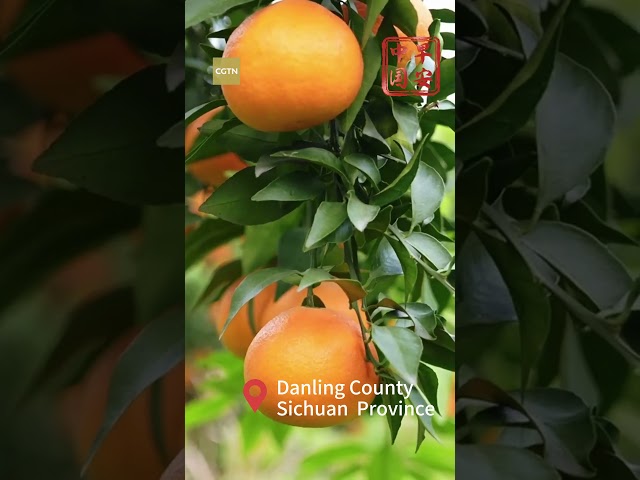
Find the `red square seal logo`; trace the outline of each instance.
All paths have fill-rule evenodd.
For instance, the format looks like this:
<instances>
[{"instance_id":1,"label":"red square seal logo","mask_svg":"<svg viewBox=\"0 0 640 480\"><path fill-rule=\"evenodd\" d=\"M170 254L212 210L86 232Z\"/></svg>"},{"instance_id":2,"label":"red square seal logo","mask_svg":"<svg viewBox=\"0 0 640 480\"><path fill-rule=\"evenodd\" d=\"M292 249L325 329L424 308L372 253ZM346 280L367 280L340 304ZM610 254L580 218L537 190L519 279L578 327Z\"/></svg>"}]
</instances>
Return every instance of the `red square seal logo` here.
<instances>
[{"instance_id":1,"label":"red square seal logo","mask_svg":"<svg viewBox=\"0 0 640 480\"><path fill-rule=\"evenodd\" d=\"M382 88L386 95L393 96L433 96L440 92L440 71L439 67L441 55L441 43L437 37L388 37L383 40L382 49ZM416 67L412 70L408 71L408 65L398 66L396 61L411 51L415 51L414 57Z\"/></svg>"}]
</instances>

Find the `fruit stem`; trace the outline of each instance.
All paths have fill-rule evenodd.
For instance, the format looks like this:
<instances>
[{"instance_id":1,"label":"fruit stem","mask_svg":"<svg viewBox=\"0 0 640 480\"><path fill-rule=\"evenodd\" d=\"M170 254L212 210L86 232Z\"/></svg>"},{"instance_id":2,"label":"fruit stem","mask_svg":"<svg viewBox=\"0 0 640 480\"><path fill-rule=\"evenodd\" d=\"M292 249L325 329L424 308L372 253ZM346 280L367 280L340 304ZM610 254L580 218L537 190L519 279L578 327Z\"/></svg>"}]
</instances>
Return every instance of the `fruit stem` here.
<instances>
[{"instance_id":1,"label":"fruit stem","mask_svg":"<svg viewBox=\"0 0 640 480\"><path fill-rule=\"evenodd\" d=\"M330 145L335 155L340 156L341 152L339 142L339 136L337 123L336 119L330 120Z\"/></svg>"},{"instance_id":2,"label":"fruit stem","mask_svg":"<svg viewBox=\"0 0 640 480\"><path fill-rule=\"evenodd\" d=\"M308 232L311 228L314 216L315 207L314 202L311 200L307 202L306 209L305 226ZM313 287L310 285L307 289L307 299L310 306L315 307L313 291ZM310 268L314 269L317 265L316 249L312 249L310 252Z\"/></svg>"},{"instance_id":3,"label":"fruit stem","mask_svg":"<svg viewBox=\"0 0 640 480\"><path fill-rule=\"evenodd\" d=\"M369 347L372 340L372 338L364 324L358 302L359 301L351 302L351 307L355 310L358 320L364 344L365 344L365 352L368 360L377 368L381 366L381 365L373 355ZM345 261L348 265L351 278L360 281L360 273L357 258L357 246L353 237L344 247L345 255Z\"/></svg>"}]
</instances>

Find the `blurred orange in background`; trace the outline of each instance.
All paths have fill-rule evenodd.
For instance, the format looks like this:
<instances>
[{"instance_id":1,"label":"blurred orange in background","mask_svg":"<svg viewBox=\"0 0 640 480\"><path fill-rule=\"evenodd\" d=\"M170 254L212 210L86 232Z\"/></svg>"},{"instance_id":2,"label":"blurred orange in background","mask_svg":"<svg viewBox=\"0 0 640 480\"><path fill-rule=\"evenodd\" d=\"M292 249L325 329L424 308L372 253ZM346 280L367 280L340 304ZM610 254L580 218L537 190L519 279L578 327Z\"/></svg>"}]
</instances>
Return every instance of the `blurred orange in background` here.
<instances>
[{"instance_id":1,"label":"blurred orange in background","mask_svg":"<svg viewBox=\"0 0 640 480\"><path fill-rule=\"evenodd\" d=\"M159 478L169 463L183 448L184 438L184 399L183 386L184 364L180 364L161 380L157 399L152 398L152 386L144 391L129 407L110 432L94 458L87 475L87 480L135 480ZM70 440L79 466L83 464L101 427L106 409L110 382L116 366L122 354L140 331L134 330L122 336L101 354L79 383L67 389L61 396L59 406L62 428ZM153 402L158 402L161 421L162 440L154 437ZM161 452L160 441L166 451Z\"/></svg>"},{"instance_id":2,"label":"blurred orange in background","mask_svg":"<svg viewBox=\"0 0 640 480\"><path fill-rule=\"evenodd\" d=\"M0 41L6 37L13 27L26 3L26 0L3 0L0 3Z\"/></svg>"},{"instance_id":3,"label":"blurred orange in background","mask_svg":"<svg viewBox=\"0 0 640 480\"><path fill-rule=\"evenodd\" d=\"M5 74L8 79L13 81L24 93L41 105L55 111L78 113L94 102L106 89L105 85L101 86L100 81L114 82L133 74L148 65L147 61L120 36L114 33L102 33L36 51L30 52L13 59L5 65Z\"/></svg>"},{"instance_id":4,"label":"blurred orange in background","mask_svg":"<svg viewBox=\"0 0 640 480\"><path fill-rule=\"evenodd\" d=\"M236 153L225 153L192 163L186 168L194 177L205 185L214 186L220 186L227 178L227 172L235 172L241 170L247 166ZM200 134L199 130L202 126L224 110L224 107L218 107L202 115L188 125L185 131L185 154L191 150L197 139Z\"/></svg>"}]
</instances>

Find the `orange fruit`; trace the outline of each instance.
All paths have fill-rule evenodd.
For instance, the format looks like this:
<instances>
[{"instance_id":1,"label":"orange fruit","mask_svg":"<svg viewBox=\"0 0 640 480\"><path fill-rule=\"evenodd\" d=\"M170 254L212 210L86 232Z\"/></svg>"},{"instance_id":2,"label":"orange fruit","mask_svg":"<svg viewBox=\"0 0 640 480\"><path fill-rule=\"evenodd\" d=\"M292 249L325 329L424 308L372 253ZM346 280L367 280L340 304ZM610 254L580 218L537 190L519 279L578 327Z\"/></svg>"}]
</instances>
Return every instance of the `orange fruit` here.
<instances>
[{"instance_id":1,"label":"orange fruit","mask_svg":"<svg viewBox=\"0 0 640 480\"><path fill-rule=\"evenodd\" d=\"M330 309L342 311L359 326L358 318L355 310L351 309L349 299L340 286L332 282L323 282L313 289L313 293L323 302L325 307ZM291 308L301 306L304 300L307 296L307 289L297 292L297 287L293 287L281 296L278 300L267 307L264 312L265 323L274 318L281 313ZM364 315L360 317L365 321Z\"/></svg>"},{"instance_id":2,"label":"orange fruit","mask_svg":"<svg viewBox=\"0 0 640 480\"><path fill-rule=\"evenodd\" d=\"M5 153L9 170L15 175L40 184L47 184L50 180L46 176L32 172L32 167L35 160L63 133L68 121L64 115L57 115L49 120L40 120L25 127L10 137L0 139L0 147Z\"/></svg>"},{"instance_id":3,"label":"orange fruit","mask_svg":"<svg viewBox=\"0 0 640 480\"><path fill-rule=\"evenodd\" d=\"M159 478L168 464L184 447L184 404L183 383L184 365L178 365L161 380L159 403L161 410L166 456L162 454L155 441L152 396L151 387L144 391L128 408L110 432L91 463L86 478L90 480L134 480ZM59 403L62 426L69 439L78 464L82 466L102 424L106 408L110 381L122 353L136 336L136 330L121 337L104 351L79 383L64 391Z\"/></svg>"},{"instance_id":4,"label":"orange fruit","mask_svg":"<svg viewBox=\"0 0 640 480\"><path fill-rule=\"evenodd\" d=\"M267 394L259 409L263 414L276 421L291 425L307 427L325 427L346 422L357 417L359 401L369 405L375 396L373 390L379 379L372 364L367 360L364 343L359 328L345 312L322 308L294 307L273 319L258 333L247 351L244 367L244 380L259 379L266 385ZM292 392L292 386L309 385L313 382L317 387L303 392ZM279 393L279 382L285 382L288 388ZM340 384L344 387L340 395L335 395ZM365 388L369 390L370 394L361 393ZM331 407L338 409L332 416ZM345 398L335 398L343 394Z\"/></svg>"},{"instance_id":5,"label":"orange fruit","mask_svg":"<svg viewBox=\"0 0 640 480\"><path fill-rule=\"evenodd\" d=\"M247 166L237 154L231 152L218 155L202 160L197 161L188 165L187 170L198 180L202 183L212 186L220 186L227 178L226 173L239 171ZM212 119L224 109L224 107L218 107L199 117L188 125L185 130L185 155L189 152L195 143L200 133L199 129L206 123Z\"/></svg>"},{"instance_id":6,"label":"orange fruit","mask_svg":"<svg viewBox=\"0 0 640 480\"><path fill-rule=\"evenodd\" d=\"M247 18L232 34L227 42L223 58L240 58L240 85L222 85L222 91L232 112L243 122L254 129L269 132L282 132L299 130L316 126L334 118L349 107L358 93L363 78L363 60L358 41L347 25L338 17L322 6L309 0L284 0L259 10Z\"/></svg>"},{"instance_id":7,"label":"orange fruit","mask_svg":"<svg viewBox=\"0 0 640 480\"><path fill-rule=\"evenodd\" d=\"M194 194L188 197L187 198L187 205L189 212L195 215L202 217L206 217L206 214L200 211L200 208L209 197L212 193L212 189L203 189L198 191Z\"/></svg>"},{"instance_id":8,"label":"orange fruit","mask_svg":"<svg viewBox=\"0 0 640 480\"><path fill-rule=\"evenodd\" d=\"M89 37L39 50L25 54L9 61L5 67L6 77L16 83L20 89L37 102L55 111L77 113L93 103L104 92L99 86L100 78L111 80L125 78L147 66L148 62L121 37L113 33L101 33Z\"/></svg>"},{"instance_id":9,"label":"orange fruit","mask_svg":"<svg viewBox=\"0 0 640 480\"><path fill-rule=\"evenodd\" d=\"M218 266L227 263L235 257L235 252L234 247L230 244L223 244L212 251L206 258L206 262L211 265L215 265Z\"/></svg>"},{"instance_id":10,"label":"orange fruit","mask_svg":"<svg viewBox=\"0 0 640 480\"><path fill-rule=\"evenodd\" d=\"M222 344L233 353L239 357L244 357L248 347L255 335L264 325L264 318L263 313L269 304L274 301L276 289L276 284L272 284L259 293L253 300L253 306L254 322L255 332L251 325L249 314L249 304L245 304L240 310L237 315L233 318L221 339ZM220 299L212 304L209 311L210 316L219 334L224 326L230 311L232 298L237 287L243 279L239 279L227 289Z\"/></svg>"},{"instance_id":11,"label":"orange fruit","mask_svg":"<svg viewBox=\"0 0 640 480\"><path fill-rule=\"evenodd\" d=\"M416 12L417 17L416 32L416 36L425 37L429 37L429 28L433 20L431 13L422 0L410 0ZM407 51L402 54L398 60L397 66L403 68L410 62L412 57L419 52L415 44L412 46L408 46ZM359 0L354 0L358 12L361 17L366 18L367 12L367 5ZM379 16L374 23L372 30L373 34L377 34L379 28L383 20L383 16ZM349 18L349 11L346 5L343 5L342 9L346 22ZM399 37L407 37L408 35L404 33L398 28L394 27Z\"/></svg>"}]
</instances>

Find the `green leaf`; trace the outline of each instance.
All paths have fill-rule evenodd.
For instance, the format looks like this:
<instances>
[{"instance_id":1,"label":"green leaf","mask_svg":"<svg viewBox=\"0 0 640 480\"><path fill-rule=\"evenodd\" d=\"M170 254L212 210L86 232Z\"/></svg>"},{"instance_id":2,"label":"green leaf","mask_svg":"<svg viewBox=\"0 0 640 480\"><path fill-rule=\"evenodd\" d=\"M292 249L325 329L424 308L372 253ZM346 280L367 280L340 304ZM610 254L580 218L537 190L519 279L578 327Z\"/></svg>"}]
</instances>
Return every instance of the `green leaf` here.
<instances>
[{"instance_id":1,"label":"green leaf","mask_svg":"<svg viewBox=\"0 0 640 480\"><path fill-rule=\"evenodd\" d=\"M372 328L372 338L377 347L384 355L389 362L391 367L403 381L410 385L416 385L418 382L418 369L422 352L422 342L418 336L412 331L406 328L394 327L384 327L374 325Z\"/></svg>"},{"instance_id":2,"label":"green leaf","mask_svg":"<svg viewBox=\"0 0 640 480\"><path fill-rule=\"evenodd\" d=\"M371 202L376 205L383 206L393 202L404 195L409 189L417 174L420 164L420 154L421 146L425 143L427 136L421 142L420 146L414 153L413 157L394 181L386 187L372 198Z\"/></svg>"},{"instance_id":3,"label":"green leaf","mask_svg":"<svg viewBox=\"0 0 640 480\"><path fill-rule=\"evenodd\" d=\"M177 148L184 147L185 144L184 139L184 134L185 126L184 122L181 120L172 126L166 131L158 138L156 143L159 147L166 148Z\"/></svg>"},{"instance_id":4,"label":"green leaf","mask_svg":"<svg viewBox=\"0 0 640 480\"><path fill-rule=\"evenodd\" d=\"M545 91L553 69L562 20L571 0L563 0L551 19L543 36L530 59L501 94L481 113L458 129L457 134L457 157L464 162L506 141L525 125Z\"/></svg>"},{"instance_id":5,"label":"green leaf","mask_svg":"<svg viewBox=\"0 0 640 480\"><path fill-rule=\"evenodd\" d=\"M458 12L457 25L466 36L475 37L480 37L486 34L489 28L483 15L476 3L469 0L459 0L456 8Z\"/></svg>"},{"instance_id":6,"label":"green leaf","mask_svg":"<svg viewBox=\"0 0 640 480\"><path fill-rule=\"evenodd\" d=\"M288 268L293 270L304 271L311 266L311 253L303 251L304 241L307 234L307 229L303 228L295 228L285 231L279 240L278 251L278 266L284 268Z\"/></svg>"},{"instance_id":7,"label":"green leaf","mask_svg":"<svg viewBox=\"0 0 640 480\"><path fill-rule=\"evenodd\" d=\"M201 211L233 223L244 225L257 225L271 222L282 217L296 208L297 202L253 201L252 197L274 180L275 175L271 173L255 178L255 167L248 167L238 172L220 186L213 193L201 207Z\"/></svg>"},{"instance_id":8,"label":"green leaf","mask_svg":"<svg viewBox=\"0 0 640 480\"><path fill-rule=\"evenodd\" d=\"M402 266L397 255L392 247L388 238L383 238L374 254L374 258L372 262L372 277L381 276L393 276L402 275L403 271Z\"/></svg>"},{"instance_id":9,"label":"green leaf","mask_svg":"<svg viewBox=\"0 0 640 480\"><path fill-rule=\"evenodd\" d=\"M430 98L430 101L436 101L444 99L455 92L456 82L455 76L456 78L455 58L443 59L438 67L440 71L440 89L438 93Z\"/></svg>"},{"instance_id":10,"label":"green leaf","mask_svg":"<svg viewBox=\"0 0 640 480\"><path fill-rule=\"evenodd\" d=\"M217 0L215 3L208 0L186 0L185 5L185 29L196 25L197 24L213 18L222 16L230 10L238 6L253 2L253 0Z\"/></svg>"},{"instance_id":11,"label":"green leaf","mask_svg":"<svg viewBox=\"0 0 640 480\"><path fill-rule=\"evenodd\" d=\"M559 55L547 89L539 103L536 112L536 121L539 185L535 217L538 218L546 206L578 185L585 182L603 160L613 137L616 114L614 105L608 93L592 73L563 55ZM561 104L563 108L556 108Z\"/></svg>"},{"instance_id":12,"label":"green leaf","mask_svg":"<svg viewBox=\"0 0 640 480\"><path fill-rule=\"evenodd\" d=\"M560 480L561 476L554 468L546 463L541 457L526 449L497 445L457 445L456 450L456 462L457 468L456 475L462 478L492 479L497 478L508 480Z\"/></svg>"},{"instance_id":13,"label":"green leaf","mask_svg":"<svg viewBox=\"0 0 640 480\"><path fill-rule=\"evenodd\" d=\"M34 168L36 172L66 180L77 186L98 194L129 203L146 204L182 203L184 199L183 185L174 179L183 177L184 172L181 149L158 148L157 139L181 118L184 99L181 91L167 92L164 66L152 66L124 80L76 117L52 146L35 161Z\"/></svg>"},{"instance_id":14,"label":"green leaf","mask_svg":"<svg viewBox=\"0 0 640 480\"><path fill-rule=\"evenodd\" d=\"M327 150L315 147L305 148L307 149L288 151L283 151L271 154L271 157L280 158L285 158L305 160L317 165L328 168L334 172L340 174L342 178L348 181L347 177L341 162L334 154Z\"/></svg>"},{"instance_id":15,"label":"green leaf","mask_svg":"<svg viewBox=\"0 0 640 480\"><path fill-rule=\"evenodd\" d=\"M433 341L427 340L423 340L423 351L421 359L424 363L442 368L454 372L456 369L456 356L454 351Z\"/></svg>"},{"instance_id":16,"label":"green leaf","mask_svg":"<svg viewBox=\"0 0 640 480\"><path fill-rule=\"evenodd\" d=\"M321 472L325 471L328 465L332 465L355 462L362 457L369 455L369 451L366 444L341 442L337 445L324 446L318 450L315 451L302 460L300 464L300 473L303 478L311 478Z\"/></svg>"},{"instance_id":17,"label":"green leaf","mask_svg":"<svg viewBox=\"0 0 640 480\"><path fill-rule=\"evenodd\" d=\"M226 105L226 100L214 100L195 107L185 113L185 126L189 124L201 116L217 107Z\"/></svg>"},{"instance_id":18,"label":"green leaf","mask_svg":"<svg viewBox=\"0 0 640 480\"><path fill-rule=\"evenodd\" d=\"M364 26L362 37L360 42L362 47L366 45L372 34L373 27L382 11L387 4L388 0L370 0L367 4L367 13Z\"/></svg>"},{"instance_id":19,"label":"green leaf","mask_svg":"<svg viewBox=\"0 0 640 480\"><path fill-rule=\"evenodd\" d=\"M200 295L195 305L196 307L213 300L215 301L224 290L225 290L242 275L242 266L240 260L236 260L216 268L207 285Z\"/></svg>"},{"instance_id":20,"label":"green leaf","mask_svg":"<svg viewBox=\"0 0 640 480\"><path fill-rule=\"evenodd\" d=\"M142 392L179 364L184 358L184 313L179 311L172 311L149 323L124 352L115 368L110 384L107 405L101 427L93 443L82 468L82 475L86 472L99 448L120 417L124 414L128 407Z\"/></svg>"},{"instance_id":21,"label":"green leaf","mask_svg":"<svg viewBox=\"0 0 640 480\"><path fill-rule=\"evenodd\" d=\"M590 457L596 442L596 436L593 416L590 408L586 406L582 400L572 393L558 389L535 389L527 392L522 405L540 432L545 442L545 459L556 468L569 475L585 478L592 476L593 472Z\"/></svg>"},{"instance_id":22,"label":"green leaf","mask_svg":"<svg viewBox=\"0 0 640 480\"><path fill-rule=\"evenodd\" d=\"M365 147L365 152L373 154L389 154L391 151L389 144L377 129L375 124L369 115L366 110L362 110L362 115L364 118L364 125L362 129L362 142Z\"/></svg>"},{"instance_id":23,"label":"green leaf","mask_svg":"<svg viewBox=\"0 0 640 480\"><path fill-rule=\"evenodd\" d=\"M382 234L386 233L389 226L391 222L391 214L393 209L391 205L381 209L381 210L377 216L373 221L369 223L367 233L374 232L378 234ZM378 235L374 235L377 237Z\"/></svg>"},{"instance_id":24,"label":"green leaf","mask_svg":"<svg viewBox=\"0 0 640 480\"><path fill-rule=\"evenodd\" d=\"M383 393L382 398L383 403L388 407L386 418L389 426L391 437L391 443L394 444L402 422L404 415L396 414L391 414L391 408L397 408L398 405L405 406L405 400L402 394L401 394L394 389L389 394ZM393 383L386 379L385 378L384 383Z\"/></svg>"},{"instance_id":25,"label":"green leaf","mask_svg":"<svg viewBox=\"0 0 640 480\"><path fill-rule=\"evenodd\" d=\"M418 114L415 106L400 102L391 101L393 116L397 122L399 131L412 146L415 143L419 129Z\"/></svg>"},{"instance_id":26,"label":"green leaf","mask_svg":"<svg viewBox=\"0 0 640 480\"><path fill-rule=\"evenodd\" d=\"M321 180L315 175L305 172L295 171L277 178L264 188L250 198L254 201L300 201L311 200L317 197L324 190L324 186Z\"/></svg>"},{"instance_id":27,"label":"green leaf","mask_svg":"<svg viewBox=\"0 0 640 480\"><path fill-rule=\"evenodd\" d=\"M602 310L613 307L626 295L632 284L632 279L624 267L614 255L594 237L572 226L558 222L552 222L542 221L537 224L536 228L522 237L523 243L537 253L587 295Z\"/></svg>"},{"instance_id":28,"label":"green leaf","mask_svg":"<svg viewBox=\"0 0 640 480\"><path fill-rule=\"evenodd\" d=\"M366 96L376 80L377 75L381 67L382 56L380 46L378 42L375 38L370 38L363 50L364 68L363 78L360 89L356 97L353 102L349 107L341 116L341 127L345 132L350 129L364 103Z\"/></svg>"},{"instance_id":29,"label":"green leaf","mask_svg":"<svg viewBox=\"0 0 640 480\"><path fill-rule=\"evenodd\" d=\"M438 414L441 414L438 405L438 389L439 383L438 376L435 371L424 363L420 363L418 377L419 375L419 383L418 385L421 391L426 397L429 403L434 406L435 410Z\"/></svg>"},{"instance_id":30,"label":"green leaf","mask_svg":"<svg viewBox=\"0 0 640 480\"><path fill-rule=\"evenodd\" d=\"M387 239L400 262L404 276L405 292L405 301L407 300L418 278L418 268L417 264L413 258L412 254L404 243L388 237Z\"/></svg>"},{"instance_id":31,"label":"green leaf","mask_svg":"<svg viewBox=\"0 0 640 480\"><path fill-rule=\"evenodd\" d=\"M5 38L3 38L4 47L0 51L0 59L9 56L14 49L27 39L34 27L38 26L38 24L42 19L47 17L55 4L60 2L56 0L46 0L39 3L27 17L26 19L22 20L12 32Z\"/></svg>"},{"instance_id":32,"label":"green leaf","mask_svg":"<svg viewBox=\"0 0 640 480\"><path fill-rule=\"evenodd\" d=\"M202 128L203 133L192 150L187 157L186 163L208 158L225 152L234 152L244 160L251 162L257 162L262 155L268 154L290 145L293 140L297 138L297 133L277 133L259 132L241 123L233 118L221 124L213 120L205 124ZM211 132L205 136L204 131ZM219 129L214 132L214 128Z\"/></svg>"},{"instance_id":33,"label":"green leaf","mask_svg":"<svg viewBox=\"0 0 640 480\"><path fill-rule=\"evenodd\" d=\"M456 129L455 120L455 111L451 109L444 110L432 109L432 110L425 112L422 116L420 121L421 127L424 131L430 131L430 127L437 125L443 125L454 130Z\"/></svg>"},{"instance_id":34,"label":"green leaf","mask_svg":"<svg viewBox=\"0 0 640 480\"><path fill-rule=\"evenodd\" d=\"M325 282L332 282L341 287L344 292L349 298L349 302L355 302L365 297L366 293L361 284L357 280L347 279L343 279L335 277L324 270L315 268L311 268L304 271L297 290L300 291L312 286L317 286L317 284Z\"/></svg>"},{"instance_id":35,"label":"green leaf","mask_svg":"<svg viewBox=\"0 0 640 480\"><path fill-rule=\"evenodd\" d=\"M207 219L202 222L198 228L187 236L185 242L185 270L189 268L212 251L215 248L230 240L239 236L244 232L242 227L223 220L215 219Z\"/></svg>"},{"instance_id":36,"label":"green leaf","mask_svg":"<svg viewBox=\"0 0 640 480\"><path fill-rule=\"evenodd\" d=\"M222 417L224 413L234 406L234 402L232 398L224 395L215 395L217 396L199 398L188 402L185 407L185 431L188 432L196 428L207 424Z\"/></svg>"},{"instance_id":37,"label":"green leaf","mask_svg":"<svg viewBox=\"0 0 640 480\"><path fill-rule=\"evenodd\" d=\"M455 23L455 12L451 10L447 9L431 9L431 14L433 18L438 18L441 22L446 23Z\"/></svg>"},{"instance_id":38,"label":"green leaf","mask_svg":"<svg viewBox=\"0 0 640 480\"><path fill-rule=\"evenodd\" d=\"M521 361L521 387L524 391L528 386L530 372L535 367L549 334L551 318L551 307L547 292L534 276L526 263L513 247L503 243L487 234L478 231L479 237L495 262L509 290L510 295L517 313L519 322Z\"/></svg>"},{"instance_id":39,"label":"green leaf","mask_svg":"<svg viewBox=\"0 0 640 480\"><path fill-rule=\"evenodd\" d=\"M208 158L214 154L223 153L220 149L222 142L220 142L220 137L238 128L242 127L240 120L233 118L227 120L215 118L204 124L200 129L201 133L196 142L185 158L186 165ZM214 149L212 153L210 150L212 145Z\"/></svg>"},{"instance_id":40,"label":"green leaf","mask_svg":"<svg viewBox=\"0 0 640 480\"><path fill-rule=\"evenodd\" d=\"M413 232L404 239L409 244L420 254L424 257L439 270L447 269L452 260L451 254L448 251L438 240L427 234L419 232Z\"/></svg>"},{"instance_id":41,"label":"green leaf","mask_svg":"<svg viewBox=\"0 0 640 480\"><path fill-rule=\"evenodd\" d=\"M90 250L115 237L136 228L140 222L140 214L138 209L81 191L54 190L43 195L26 216L15 221L10 229L3 232L0 236L0 311L5 308L43 279L46 275L75 257Z\"/></svg>"},{"instance_id":42,"label":"green leaf","mask_svg":"<svg viewBox=\"0 0 640 480\"><path fill-rule=\"evenodd\" d=\"M348 201L347 208L348 217L358 231L362 232L367 228L368 224L374 220L380 211L380 207L376 205L370 205L366 204L360 200L358 198L354 191L349 191L347 194Z\"/></svg>"},{"instance_id":43,"label":"green leaf","mask_svg":"<svg viewBox=\"0 0 640 480\"><path fill-rule=\"evenodd\" d=\"M431 167L420 161L416 175L411 184L412 214L412 229L426 220L431 218L440 205L444 196L445 187L444 182L438 173Z\"/></svg>"},{"instance_id":44,"label":"green leaf","mask_svg":"<svg viewBox=\"0 0 640 480\"><path fill-rule=\"evenodd\" d=\"M463 169L458 175L456 179L456 218L460 220L456 225L456 237L458 245L462 246L469 234L471 225L476 221L481 208L485 201L487 195L488 189L489 174L492 163L491 159L486 157L472 164L467 168Z\"/></svg>"},{"instance_id":45,"label":"green leaf","mask_svg":"<svg viewBox=\"0 0 640 480\"><path fill-rule=\"evenodd\" d=\"M593 73L561 53L556 59L554 68L547 88L536 109L536 128L538 157L539 187L535 217L538 218L544 208L551 202L587 180L591 174L602 161L612 139L616 114L614 105L607 91ZM530 56L537 43L536 34L518 19L514 19L527 56ZM556 108L560 103L565 107L560 110Z\"/></svg>"},{"instance_id":46,"label":"green leaf","mask_svg":"<svg viewBox=\"0 0 640 480\"><path fill-rule=\"evenodd\" d=\"M306 239L304 247L306 251L316 248L325 239L332 233L338 229L348 217L346 204L342 202L322 202L316 211L312 225Z\"/></svg>"},{"instance_id":47,"label":"green leaf","mask_svg":"<svg viewBox=\"0 0 640 480\"><path fill-rule=\"evenodd\" d=\"M245 227L245 237L242 246L242 254L241 259L243 272L250 272L259 268L270 262L277 255L280 240L283 235L291 229L299 225L305 210L301 207L277 220L266 224L249 226Z\"/></svg>"},{"instance_id":48,"label":"green leaf","mask_svg":"<svg viewBox=\"0 0 640 480\"><path fill-rule=\"evenodd\" d=\"M437 327L438 323L435 313L429 306L423 303L408 303L403 306L403 310L409 315L414 324L416 334L422 338L433 340L435 339L435 328Z\"/></svg>"},{"instance_id":49,"label":"green leaf","mask_svg":"<svg viewBox=\"0 0 640 480\"><path fill-rule=\"evenodd\" d=\"M561 210L561 218L564 223L571 224L587 232L597 238L604 244L615 243L633 245L637 245L638 243L621 231L610 225L601 218L598 215L584 200L580 200Z\"/></svg>"},{"instance_id":50,"label":"green leaf","mask_svg":"<svg viewBox=\"0 0 640 480\"><path fill-rule=\"evenodd\" d=\"M181 205L158 207L146 207L144 211L143 224L144 232L138 256L138 263L135 279L135 289L138 323L145 324L162 314L168 309L177 305L182 305L184 301L183 259L182 254L185 248L185 240L183 230L184 213ZM157 267L162 264L162 268Z\"/></svg>"},{"instance_id":51,"label":"green leaf","mask_svg":"<svg viewBox=\"0 0 640 480\"><path fill-rule=\"evenodd\" d=\"M237 314L243 306L271 284L299 275L296 271L277 267L273 267L252 272L248 274L235 290L233 294L229 313L224 325L220 333L220 338L224 334L230 322Z\"/></svg>"},{"instance_id":52,"label":"green leaf","mask_svg":"<svg viewBox=\"0 0 640 480\"><path fill-rule=\"evenodd\" d=\"M372 181L374 185L378 185L381 180L381 176L375 161L372 157L361 153L355 153L346 156L344 159L345 163L354 167L364 174Z\"/></svg>"},{"instance_id":53,"label":"green leaf","mask_svg":"<svg viewBox=\"0 0 640 480\"><path fill-rule=\"evenodd\" d=\"M420 405L426 412L426 409L430 404L423 392L422 392L417 388L418 382L414 383L410 393L409 398L410 401L417 409ZM418 417L418 421L423 425L425 429L432 437L438 441L440 441L434 429L432 421L432 415L425 414L423 415L415 415ZM422 364L421 367L425 367Z\"/></svg>"},{"instance_id":54,"label":"green leaf","mask_svg":"<svg viewBox=\"0 0 640 480\"><path fill-rule=\"evenodd\" d=\"M396 26L404 33L408 36L416 36L416 27L418 20L417 12L410 0L390 0L383 12L384 19L388 18L392 25Z\"/></svg>"}]
</instances>

